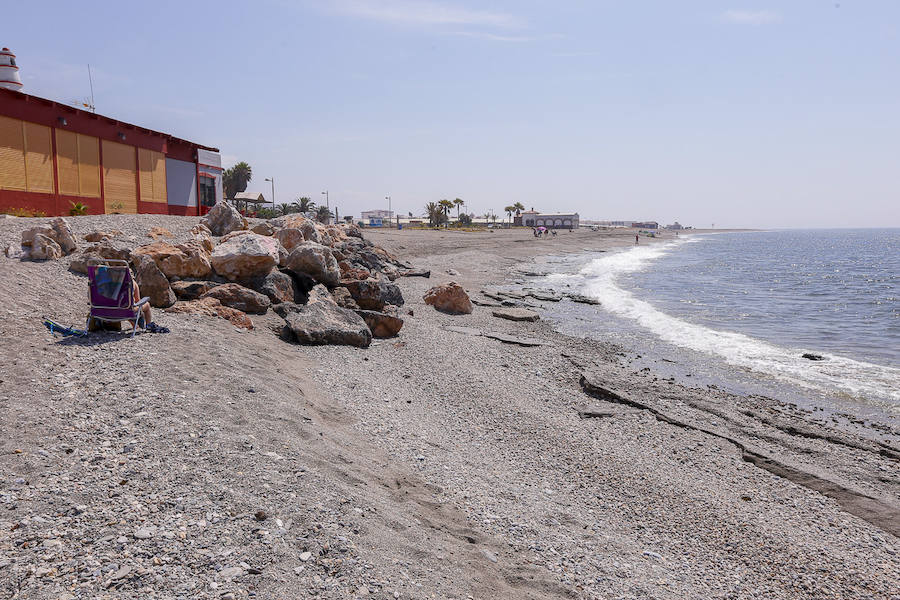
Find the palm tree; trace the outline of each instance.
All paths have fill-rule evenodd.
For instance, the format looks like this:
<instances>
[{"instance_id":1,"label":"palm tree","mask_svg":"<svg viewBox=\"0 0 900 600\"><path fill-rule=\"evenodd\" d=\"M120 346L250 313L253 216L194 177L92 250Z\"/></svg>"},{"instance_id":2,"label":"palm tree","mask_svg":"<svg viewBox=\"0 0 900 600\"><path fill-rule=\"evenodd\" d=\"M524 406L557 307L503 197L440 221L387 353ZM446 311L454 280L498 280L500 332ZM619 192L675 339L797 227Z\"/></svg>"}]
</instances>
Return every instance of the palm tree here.
<instances>
[{"instance_id":1,"label":"palm tree","mask_svg":"<svg viewBox=\"0 0 900 600\"><path fill-rule=\"evenodd\" d=\"M457 198L452 201L455 206L456 206L457 212L457 221L459 221L460 213L460 208L465 204L463 200L459 198Z\"/></svg>"},{"instance_id":2,"label":"palm tree","mask_svg":"<svg viewBox=\"0 0 900 600\"><path fill-rule=\"evenodd\" d=\"M516 211L516 207L513 205L509 205L504 208L504 210L508 215L508 217L511 221L512 213Z\"/></svg>"},{"instance_id":3,"label":"palm tree","mask_svg":"<svg viewBox=\"0 0 900 600\"><path fill-rule=\"evenodd\" d=\"M429 225L434 226L439 225L441 222L443 213L441 208L436 202L430 202L425 205L425 212L429 219Z\"/></svg>"},{"instance_id":4,"label":"palm tree","mask_svg":"<svg viewBox=\"0 0 900 600\"><path fill-rule=\"evenodd\" d=\"M439 206L446 220L449 220L448 216L450 211L454 205L452 201L445 199L443 199L438 202L438 206Z\"/></svg>"},{"instance_id":5,"label":"palm tree","mask_svg":"<svg viewBox=\"0 0 900 600\"><path fill-rule=\"evenodd\" d=\"M319 206L315 212L315 218L321 223L325 224L329 224L332 216L329 207Z\"/></svg>"},{"instance_id":6,"label":"palm tree","mask_svg":"<svg viewBox=\"0 0 900 600\"><path fill-rule=\"evenodd\" d=\"M230 168L225 170L223 174L223 182L226 198L233 201L236 194L245 191L248 183L252 180L252 169L250 165L243 161L241 161Z\"/></svg>"},{"instance_id":7,"label":"palm tree","mask_svg":"<svg viewBox=\"0 0 900 600\"><path fill-rule=\"evenodd\" d=\"M517 202L512 205L515 209L516 215L519 216L522 210L523 212L524 210L524 206L521 202Z\"/></svg>"},{"instance_id":8,"label":"palm tree","mask_svg":"<svg viewBox=\"0 0 900 600\"><path fill-rule=\"evenodd\" d=\"M299 197L293 204L296 208L299 213L306 215L316 210L316 204L308 197Z\"/></svg>"}]
</instances>

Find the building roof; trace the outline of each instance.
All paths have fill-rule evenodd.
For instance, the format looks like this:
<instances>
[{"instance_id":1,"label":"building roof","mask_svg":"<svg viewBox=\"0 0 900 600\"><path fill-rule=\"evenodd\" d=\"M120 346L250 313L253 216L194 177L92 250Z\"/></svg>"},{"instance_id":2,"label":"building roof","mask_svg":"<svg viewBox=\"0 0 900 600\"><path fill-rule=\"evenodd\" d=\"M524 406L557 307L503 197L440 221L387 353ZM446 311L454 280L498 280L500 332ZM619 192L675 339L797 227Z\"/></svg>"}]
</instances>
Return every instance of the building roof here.
<instances>
[{"instance_id":1,"label":"building roof","mask_svg":"<svg viewBox=\"0 0 900 600\"><path fill-rule=\"evenodd\" d=\"M18 91L0 88L0 103L16 100L30 102L57 109L62 112L81 114L105 122L109 124L139 131L143 133L162 137L189 146L214 152L219 152L218 148L211 147L179 138L170 134L153 130L80 109L72 106Z\"/></svg>"},{"instance_id":2,"label":"building roof","mask_svg":"<svg viewBox=\"0 0 900 600\"><path fill-rule=\"evenodd\" d=\"M267 203L262 193L245 192L240 192L235 194L234 199L241 200L252 203Z\"/></svg>"}]
</instances>

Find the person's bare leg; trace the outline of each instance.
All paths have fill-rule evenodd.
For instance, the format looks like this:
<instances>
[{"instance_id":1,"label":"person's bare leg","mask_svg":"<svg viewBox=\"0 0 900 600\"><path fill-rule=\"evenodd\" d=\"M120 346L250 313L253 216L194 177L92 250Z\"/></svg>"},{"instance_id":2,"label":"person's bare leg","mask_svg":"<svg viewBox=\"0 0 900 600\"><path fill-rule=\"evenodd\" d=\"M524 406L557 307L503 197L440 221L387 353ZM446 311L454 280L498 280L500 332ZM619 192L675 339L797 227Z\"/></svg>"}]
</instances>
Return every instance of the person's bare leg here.
<instances>
[{"instance_id":1,"label":"person's bare leg","mask_svg":"<svg viewBox=\"0 0 900 600\"><path fill-rule=\"evenodd\" d=\"M144 328L152 321L151 316L151 312L150 308L149 303L142 305L141 310L144 321ZM133 282L133 299L134 303L140 302L140 293L139 288L137 282ZM132 321L132 326L135 326L134 322Z\"/></svg>"}]
</instances>

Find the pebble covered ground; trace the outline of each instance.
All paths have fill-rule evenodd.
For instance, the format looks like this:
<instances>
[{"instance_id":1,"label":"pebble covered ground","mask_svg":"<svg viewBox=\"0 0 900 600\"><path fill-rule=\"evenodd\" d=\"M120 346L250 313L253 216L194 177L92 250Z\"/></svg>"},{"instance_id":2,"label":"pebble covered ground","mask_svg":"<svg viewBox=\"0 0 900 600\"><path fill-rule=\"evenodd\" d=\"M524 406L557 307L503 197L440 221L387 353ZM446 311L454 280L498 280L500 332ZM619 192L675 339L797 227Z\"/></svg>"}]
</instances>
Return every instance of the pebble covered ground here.
<instances>
[{"instance_id":1,"label":"pebble covered ground","mask_svg":"<svg viewBox=\"0 0 900 600\"><path fill-rule=\"evenodd\" d=\"M777 432L729 416L728 403L787 419L776 406L632 375L623 364L629 349L558 336L545 324L496 319L486 306L464 316L442 315L421 300L428 286L456 279L472 292L498 282L528 253L511 232L488 233L469 249L450 234L370 235L433 277L398 279L407 302L400 337L376 342L370 349L294 346L279 339L280 317L252 316L256 329L246 332L216 318L158 313L154 317L170 334L95 334L85 340L54 338L39 323L43 314L76 324L84 317L85 279L66 270L66 260L43 263L0 260L0 594L13 598L875 598L900 598L900 545L894 535L844 510L837 500L754 466L724 439L661 421L645 410L595 400L582 392L578 379L587 368L600 373L631 395L693 423L730 428L792 464L890 502L897 499L897 462L865 450ZM94 229L120 229L135 245L149 242L145 231L161 225L183 240L196 219L145 215L72 218L78 237ZM541 340L545 345L527 348L445 328L459 326ZM568 251L618 240L560 237L542 251ZM0 220L0 248L14 241L33 219ZM606 416L581 419L585 405Z\"/></svg>"}]
</instances>

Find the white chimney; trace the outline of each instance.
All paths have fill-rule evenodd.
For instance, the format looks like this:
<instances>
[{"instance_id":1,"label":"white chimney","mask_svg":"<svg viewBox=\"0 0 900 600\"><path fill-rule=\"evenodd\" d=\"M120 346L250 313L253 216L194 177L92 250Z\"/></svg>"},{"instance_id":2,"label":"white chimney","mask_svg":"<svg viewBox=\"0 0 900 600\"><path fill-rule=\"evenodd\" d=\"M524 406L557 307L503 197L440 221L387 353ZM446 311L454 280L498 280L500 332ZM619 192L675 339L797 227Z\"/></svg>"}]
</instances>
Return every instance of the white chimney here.
<instances>
[{"instance_id":1,"label":"white chimney","mask_svg":"<svg viewBox=\"0 0 900 600\"><path fill-rule=\"evenodd\" d=\"M9 89L19 91L22 89L23 85L20 78L14 55L8 48L4 47L0 52L0 88Z\"/></svg>"}]
</instances>

